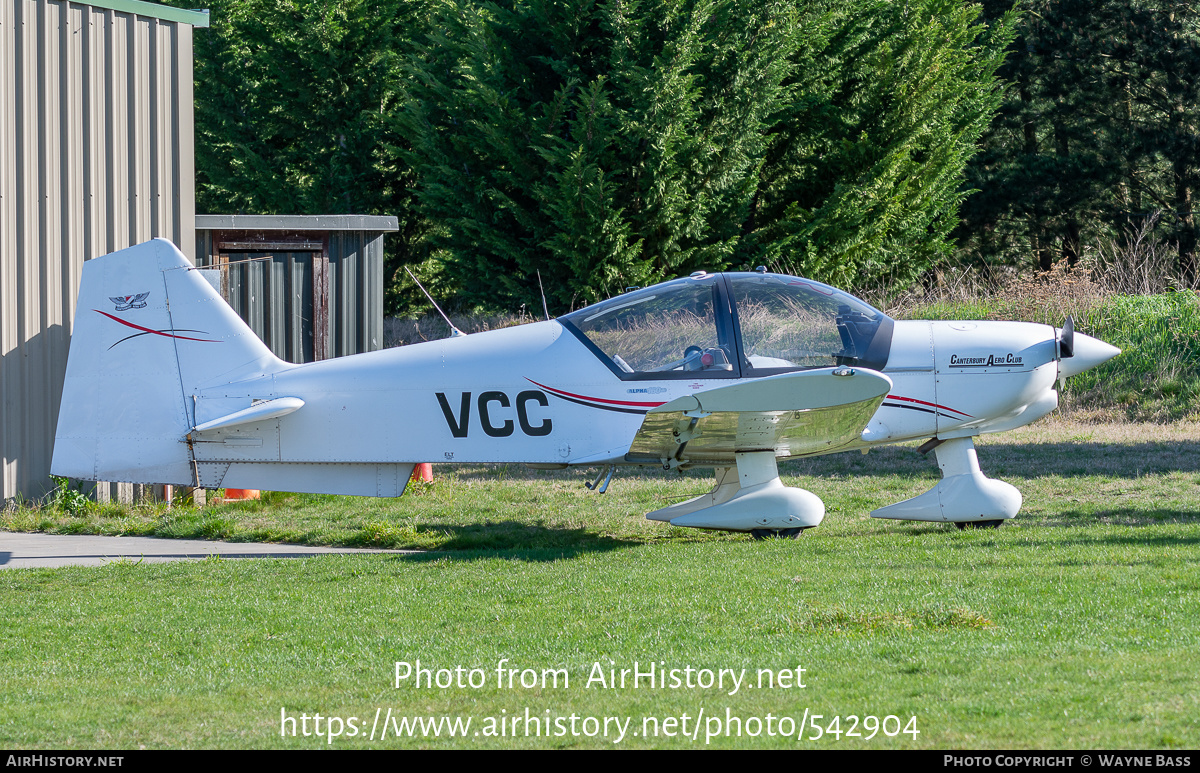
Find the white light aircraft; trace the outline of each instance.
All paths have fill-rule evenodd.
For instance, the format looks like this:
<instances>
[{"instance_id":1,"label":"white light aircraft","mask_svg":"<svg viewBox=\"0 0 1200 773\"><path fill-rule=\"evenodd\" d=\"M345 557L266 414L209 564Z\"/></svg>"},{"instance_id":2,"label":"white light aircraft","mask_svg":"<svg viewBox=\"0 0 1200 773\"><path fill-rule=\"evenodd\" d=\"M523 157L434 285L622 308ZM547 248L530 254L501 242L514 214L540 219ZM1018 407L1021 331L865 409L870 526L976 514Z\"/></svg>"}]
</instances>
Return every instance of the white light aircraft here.
<instances>
[{"instance_id":1,"label":"white light aircraft","mask_svg":"<svg viewBox=\"0 0 1200 773\"><path fill-rule=\"evenodd\" d=\"M994 526L1016 515L1022 500L1017 488L982 475L972 441L976 435L1013 429L1045 416L1057 406L1056 382L1108 361L1120 350L1071 328L1012 322L896 321L849 294L806 279L762 272L698 274L630 292L549 321L299 365L278 360L169 241L154 240L84 264L52 466L53 474L80 479L400 497L416 462L525 463L535 467L602 467L593 488L606 489L614 466L715 467L716 487L700 497L653 511L646 518L682 526L790 536L822 522L825 506L813 493L781 484L776 459L846 451L921 439L934 452L943 477L929 492L872 512L873 517Z\"/></svg>"}]
</instances>

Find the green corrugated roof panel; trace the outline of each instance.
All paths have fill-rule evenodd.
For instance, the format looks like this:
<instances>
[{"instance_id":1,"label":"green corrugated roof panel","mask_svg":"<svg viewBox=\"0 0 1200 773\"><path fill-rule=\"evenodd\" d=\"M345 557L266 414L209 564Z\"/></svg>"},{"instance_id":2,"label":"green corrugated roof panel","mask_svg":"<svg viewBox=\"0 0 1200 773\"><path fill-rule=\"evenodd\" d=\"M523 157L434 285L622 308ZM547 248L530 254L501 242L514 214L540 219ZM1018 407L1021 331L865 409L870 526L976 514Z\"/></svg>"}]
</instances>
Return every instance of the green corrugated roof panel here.
<instances>
[{"instance_id":1,"label":"green corrugated roof panel","mask_svg":"<svg viewBox=\"0 0 1200 773\"><path fill-rule=\"evenodd\" d=\"M208 9L200 10L187 10L140 0L87 0L78 4L114 10L119 12L128 13L170 21L189 24L194 27L209 27L209 13Z\"/></svg>"}]
</instances>

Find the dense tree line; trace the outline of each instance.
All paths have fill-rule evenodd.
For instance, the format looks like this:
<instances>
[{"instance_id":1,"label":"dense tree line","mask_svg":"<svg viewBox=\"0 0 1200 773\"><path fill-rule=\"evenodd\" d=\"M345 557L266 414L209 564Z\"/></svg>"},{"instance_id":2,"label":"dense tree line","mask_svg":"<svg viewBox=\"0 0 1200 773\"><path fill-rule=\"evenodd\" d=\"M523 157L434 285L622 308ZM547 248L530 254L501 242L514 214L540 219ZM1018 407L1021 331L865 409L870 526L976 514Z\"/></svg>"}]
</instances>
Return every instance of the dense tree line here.
<instances>
[{"instance_id":1,"label":"dense tree line","mask_svg":"<svg viewBox=\"0 0 1200 773\"><path fill-rule=\"evenodd\" d=\"M504 6L447 0L436 11L432 44L416 63L403 132L410 140L423 211L434 225L430 240L451 266L461 296L472 303L537 301L536 272L540 272L553 305L560 310L632 286L696 271L765 264L845 285L886 276L907 282L953 250L947 236L956 223L963 169L1000 98L993 74L1007 38L975 22L975 11L953 0L835 3L746 2L737 0L646 0L623 2L529 0Z\"/></svg>"},{"instance_id":2,"label":"dense tree line","mask_svg":"<svg viewBox=\"0 0 1200 773\"><path fill-rule=\"evenodd\" d=\"M463 305L538 306L538 272L555 313L622 289L701 269L767 265L844 285L888 277L902 285L953 253L967 165L1003 96L995 72L1011 39L1012 17L954 0L802 0L425 0L327 0L216 0L210 29L196 31L198 202L202 212L393 214L401 218L402 232L389 240L389 269L408 263L443 269L444 285Z\"/></svg>"},{"instance_id":3,"label":"dense tree line","mask_svg":"<svg viewBox=\"0 0 1200 773\"><path fill-rule=\"evenodd\" d=\"M1033 260L1045 270L1058 260L1076 261L1085 246L1157 218L1157 236L1178 246L1182 273L1195 277L1197 234L1194 196L1200 179L1200 7L1191 2L1128 0L1023 0L1017 38L999 75L1010 84L1002 108L983 139L982 150L968 168L968 185L979 190L963 207L963 224L958 233L964 257L986 263L1021 263ZM985 16L997 17L1007 3L988 0Z\"/></svg>"}]
</instances>

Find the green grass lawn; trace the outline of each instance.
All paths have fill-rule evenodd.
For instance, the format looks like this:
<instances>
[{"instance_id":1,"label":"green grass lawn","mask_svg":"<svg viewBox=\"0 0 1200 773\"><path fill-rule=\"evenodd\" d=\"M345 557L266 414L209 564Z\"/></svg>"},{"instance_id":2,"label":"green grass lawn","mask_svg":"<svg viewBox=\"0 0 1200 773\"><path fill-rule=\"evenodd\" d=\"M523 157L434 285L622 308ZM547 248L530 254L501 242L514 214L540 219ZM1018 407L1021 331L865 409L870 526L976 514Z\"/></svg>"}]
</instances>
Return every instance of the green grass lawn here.
<instances>
[{"instance_id":1,"label":"green grass lawn","mask_svg":"<svg viewBox=\"0 0 1200 773\"><path fill-rule=\"evenodd\" d=\"M829 508L824 524L795 541L751 541L744 536L683 530L645 521L641 513L707 488L704 476L655 473L619 477L604 497L585 491L582 474L531 472L517 467L435 467L436 482L397 501L276 495L261 504L64 514L46 509L5 512L1 527L437 548L427 554L335 556L296 560L233 560L0 572L0 745L15 747L319 747L327 738L280 736L281 715L337 717L344 723L334 747L701 747L724 747L1067 748L1195 748L1200 745L1200 428L1195 425L1099 425L1052 422L986 439L978 452L985 472L1019 486L1026 499L1020 516L996 531L871 520L869 510L925 490L937 479L936 465L908 447L785 463L785 481L817 492ZM669 669L731 669L753 682L760 669L805 671L801 687L588 687L593 668L632 669L635 663ZM450 716L473 721L465 737L366 738L378 710L381 717ZM479 688L395 686L395 663L420 661L428 669L480 669L487 677ZM565 670L569 685L496 687L495 670L502 660L517 670ZM526 713L549 723L550 737L511 734L511 717ZM868 717L888 718L885 729L919 731L870 734ZM510 722L504 737L488 735L488 719ZM605 736L585 718L618 718ZM741 734L724 735L726 718L741 719ZM642 735L658 720L659 736Z\"/></svg>"}]
</instances>

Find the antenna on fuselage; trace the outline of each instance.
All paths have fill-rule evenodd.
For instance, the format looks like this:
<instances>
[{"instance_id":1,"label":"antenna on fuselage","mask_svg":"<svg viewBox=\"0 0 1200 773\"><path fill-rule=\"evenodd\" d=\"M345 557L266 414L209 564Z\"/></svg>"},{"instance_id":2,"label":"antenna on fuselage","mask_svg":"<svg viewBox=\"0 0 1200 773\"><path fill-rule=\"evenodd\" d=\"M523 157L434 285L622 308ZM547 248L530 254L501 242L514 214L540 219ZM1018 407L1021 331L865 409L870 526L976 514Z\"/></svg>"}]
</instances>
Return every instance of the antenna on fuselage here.
<instances>
[{"instance_id":1,"label":"antenna on fuselage","mask_svg":"<svg viewBox=\"0 0 1200 773\"><path fill-rule=\"evenodd\" d=\"M404 267L406 271L436 310L447 323L451 330L451 337L457 337L466 335L453 324L449 318L434 300L407 266Z\"/></svg>"},{"instance_id":2,"label":"antenna on fuselage","mask_svg":"<svg viewBox=\"0 0 1200 773\"><path fill-rule=\"evenodd\" d=\"M539 283L539 289L543 306L543 309L546 321L550 321L550 317L544 293L544 290L540 273L540 268L537 272Z\"/></svg>"}]
</instances>

